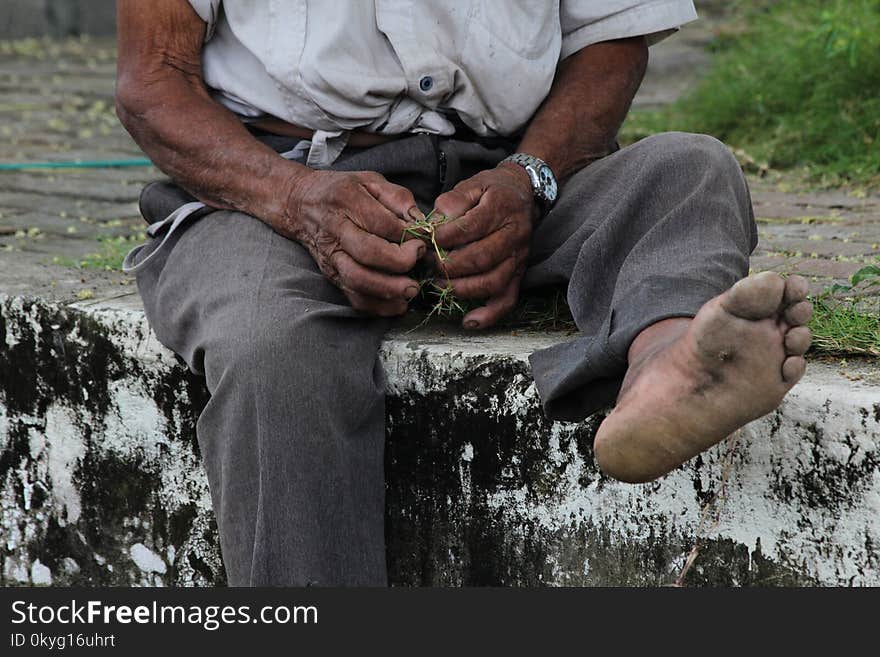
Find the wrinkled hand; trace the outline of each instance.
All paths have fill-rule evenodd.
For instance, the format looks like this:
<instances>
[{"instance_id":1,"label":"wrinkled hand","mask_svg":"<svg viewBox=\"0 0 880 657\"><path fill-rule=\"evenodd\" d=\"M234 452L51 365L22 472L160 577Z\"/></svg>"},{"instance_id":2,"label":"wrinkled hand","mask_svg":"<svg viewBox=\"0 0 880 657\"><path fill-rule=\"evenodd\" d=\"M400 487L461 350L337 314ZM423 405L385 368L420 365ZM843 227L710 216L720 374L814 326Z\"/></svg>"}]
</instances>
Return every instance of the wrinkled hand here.
<instances>
[{"instance_id":1,"label":"wrinkled hand","mask_svg":"<svg viewBox=\"0 0 880 657\"><path fill-rule=\"evenodd\" d=\"M289 193L286 213L276 230L299 242L309 251L323 274L344 292L354 308L374 315L390 317L405 313L409 303L418 293L419 283L406 275L423 255L426 247L419 239L399 243L412 212L419 214L412 193L405 188L391 183L379 174L370 172L311 171L295 184Z\"/></svg>"},{"instance_id":2,"label":"wrinkled hand","mask_svg":"<svg viewBox=\"0 0 880 657\"><path fill-rule=\"evenodd\" d=\"M520 282L526 267L532 230L539 212L527 173L518 165L505 163L460 182L455 188L437 198L435 205L437 212L457 218L436 228L435 236L438 244L449 252L442 262L434 255L434 267L448 279L456 296L465 299L484 299L486 304L464 315L463 326L470 329L488 328L513 309L518 299Z\"/></svg>"}]
</instances>

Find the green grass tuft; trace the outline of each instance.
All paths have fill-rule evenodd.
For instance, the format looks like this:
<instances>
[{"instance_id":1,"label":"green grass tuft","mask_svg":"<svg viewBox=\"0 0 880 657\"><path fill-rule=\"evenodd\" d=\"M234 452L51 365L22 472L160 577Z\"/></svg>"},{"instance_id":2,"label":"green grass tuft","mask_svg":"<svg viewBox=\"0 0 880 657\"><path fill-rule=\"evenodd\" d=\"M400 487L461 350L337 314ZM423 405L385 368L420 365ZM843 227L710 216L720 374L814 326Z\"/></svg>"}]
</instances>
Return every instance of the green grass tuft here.
<instances>
[{"instance_id":1,"label":"green grass tuft","mask_svg":"<svg viewBox=\"0 0 880 657\"><path fill-rule=\"evenodd\" d=\"M98 237L99 246L98 250L77 260L55 257L52 262L58 264L92 270L104 270L108 271L121 269L122 263L126 254L138 244L143 242L146 238L145 233L141 232L128 236L115 236L103 235Z\"/></svg>"},{"instance_id":2,"label":"green grass tuft","mask_svg":"<svg viewBox=\"0 0 880 657\"><path fill-rule=\"evenodd\" d=\"M880 266L868 265L863 267L852 276L848 285L832 285L818 297L813 299L814 313L810 326L814 336L812 348L814 352L832 355L845 355L880 356L880 301L876 295L880 290Z\"/></svg>"},{"instance_id":3,"label":"green grass tuft","mask_svg":"<svg viewBox=\"0 0 880 657\"><path fill-rule=\"evenodd\" d=\"M622 141L631 141L666 129L710 133L772 168L806 167L812 177L871 183L880 183L880 19L880 0L783 0L773 3L752 0L738 3L739 18L744 28L719 37L714 44L713 68L691 93L665 109L633 112L622 133Z\"/></svg>"},{"instance_id":4,"label":"green grass tuft","mask_svg":"<svg viewBox=\"0 0 880 657\"><path fill-rule=\"evenodd\" d=\"M817 299L814 303L814 316L810 325L814 335L812 348L814 352L832 355L854 355L880 357L880 317L875 313L865 312L850 304L837 304Z\"/></svg>"}]
</instances>

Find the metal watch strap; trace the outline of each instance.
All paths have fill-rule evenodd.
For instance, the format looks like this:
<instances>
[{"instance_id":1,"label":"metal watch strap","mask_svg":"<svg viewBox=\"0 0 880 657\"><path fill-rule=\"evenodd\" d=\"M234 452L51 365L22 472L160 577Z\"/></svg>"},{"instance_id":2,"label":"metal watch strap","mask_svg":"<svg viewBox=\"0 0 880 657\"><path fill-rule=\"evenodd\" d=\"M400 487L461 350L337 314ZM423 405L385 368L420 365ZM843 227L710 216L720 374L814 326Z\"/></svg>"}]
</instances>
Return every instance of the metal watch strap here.
<instances>
[{"instance_id":1,"label":"metal watch strap","mask_svg":"<svg viewBox=\"0 0 880 657\"><path fill-rule=\"evenodd\" d=\"M514 153L503 160L506 161L510 161L524 167L529 166L537 167L538 166L546 166L545 162L539 158L525 153Z\"/></svg>"},{"instance_id":2,"label":"metal watch strap","mask_svg":"<svg viewBox=\"0 0 880 657\"><path fill-rule=\"evenodd\" d=\"M530 169L537 170L545 166L549 171L549 167L544 161L537 157L524 153L514 153L503 160L503 162L511 162L520 166L528 171ZM549 210L553 203L542 194L540 189L533 179L532 183L533 189L533 193L541 208L545 215Z\"/></svg>"}]
</instances>

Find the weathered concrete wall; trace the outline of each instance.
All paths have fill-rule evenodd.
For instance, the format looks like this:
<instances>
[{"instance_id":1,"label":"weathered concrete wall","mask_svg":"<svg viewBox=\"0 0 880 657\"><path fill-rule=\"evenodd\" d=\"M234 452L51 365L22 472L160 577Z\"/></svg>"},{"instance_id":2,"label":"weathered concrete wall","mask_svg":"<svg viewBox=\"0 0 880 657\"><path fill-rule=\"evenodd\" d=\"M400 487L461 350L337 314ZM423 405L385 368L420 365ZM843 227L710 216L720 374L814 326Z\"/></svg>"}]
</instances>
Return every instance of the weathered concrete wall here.
<instances>
[{"instance_id":1,"label":"weathered concrete wall","mask_svg":"<svg viewBox=\"0 0 880 657\"><path fill-rule=\"evenodd\" d=\"M633 487L603 478L594 465L590 443L601 416L579 424L548 423L541 414L527 365L526 354L563 336L447 336L419 333L390 337L382 350L388 376L387 507L388 560L394 584L567 584L576 585L663 584L673 581L695 539L702 505L717 491L728 447L718 448L659 482ZM64 307L9 296L0 300L0 554L4 566L0 584L220 584L224 579L206 481L201 470L193 426L207 392L151 334L139 310ZM687 580L694 584L880 584L880 385L852 365L847 379L829 366L816 365L780 410L746 428L737 443L719 524L708 527L706 545Z\"/></svg>"},{"instance_id":2,"label":"weathered concrete wall","mask_svg":"<svg viewBox=\"0 0 880 657\"><path fill-rule=\"evenodd\" d=\"M16 39L26 37L48 36L57 38L84 34L93 35L109 35L115 33L115 0L4 0L0 5L0 39Z\"/></svg>"}]
</instances>

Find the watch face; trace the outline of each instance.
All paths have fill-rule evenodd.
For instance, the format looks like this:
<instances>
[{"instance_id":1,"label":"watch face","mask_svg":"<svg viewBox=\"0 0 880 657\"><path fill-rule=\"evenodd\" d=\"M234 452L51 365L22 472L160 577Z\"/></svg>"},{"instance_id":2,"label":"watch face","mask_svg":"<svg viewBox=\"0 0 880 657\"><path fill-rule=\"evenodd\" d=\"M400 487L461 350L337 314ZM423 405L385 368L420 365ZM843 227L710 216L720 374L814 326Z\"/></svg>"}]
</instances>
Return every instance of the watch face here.
<instances>
[{"instance_id":1,"label":"watch face","mask_svg":"<svg viewBox=\"0 0 880 657\"><path fill-rule=\"evenodd\" d=\"M558 188L556 180L551 169L545 165L539 167L537 172L542 194L543 194L545 199L551 203L556 201L558 193Z\"/></svg>"}]
</instances>

